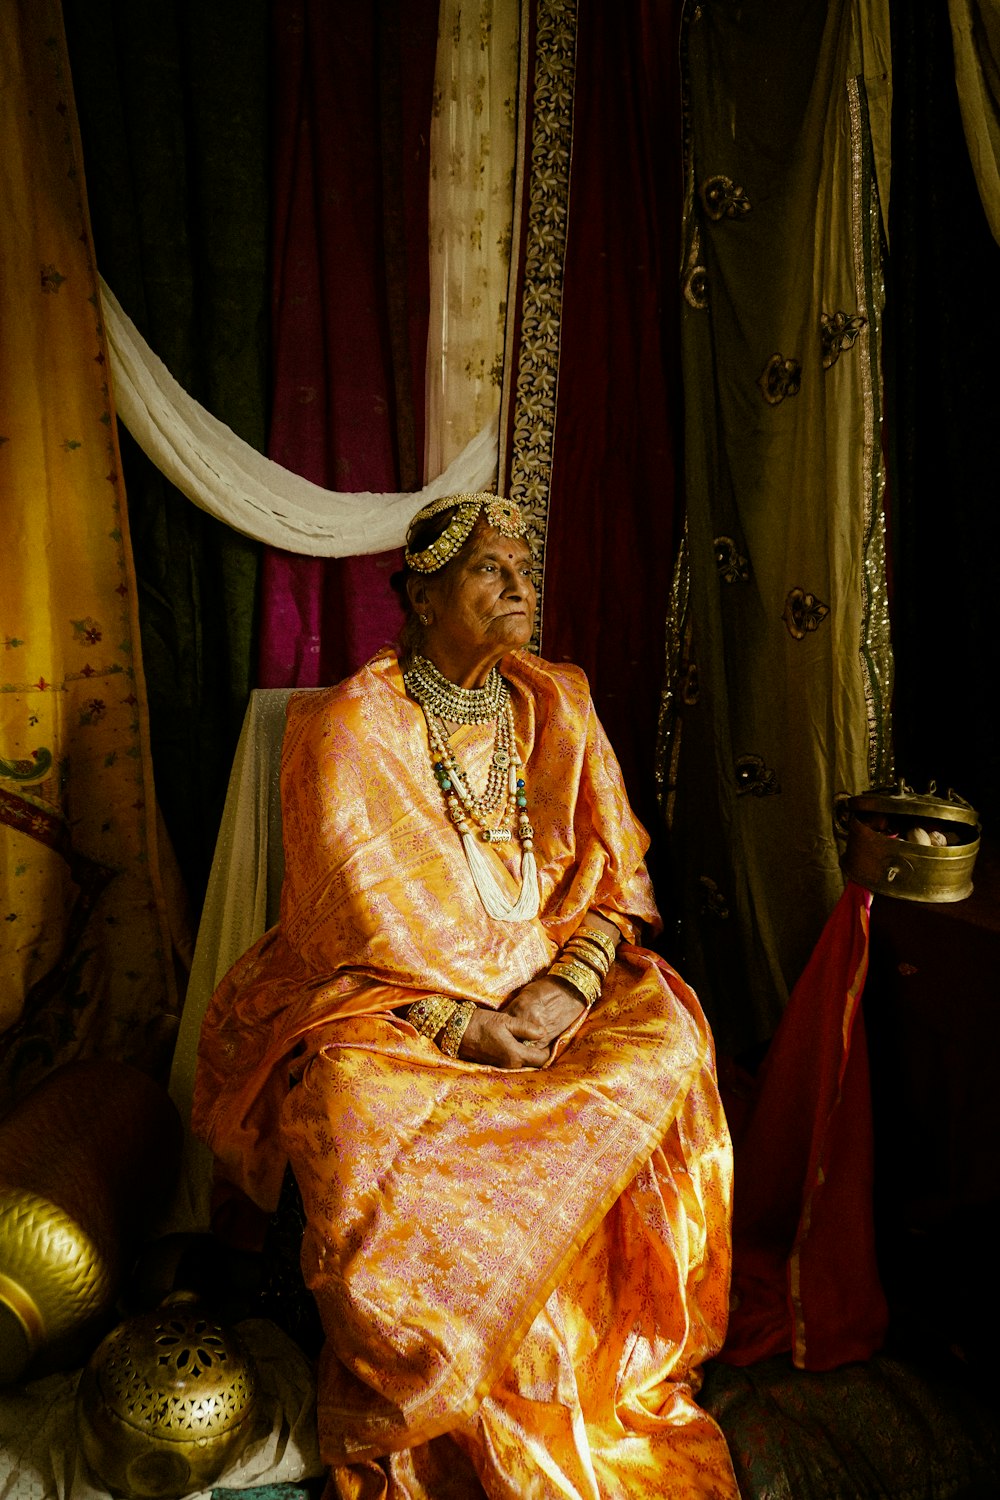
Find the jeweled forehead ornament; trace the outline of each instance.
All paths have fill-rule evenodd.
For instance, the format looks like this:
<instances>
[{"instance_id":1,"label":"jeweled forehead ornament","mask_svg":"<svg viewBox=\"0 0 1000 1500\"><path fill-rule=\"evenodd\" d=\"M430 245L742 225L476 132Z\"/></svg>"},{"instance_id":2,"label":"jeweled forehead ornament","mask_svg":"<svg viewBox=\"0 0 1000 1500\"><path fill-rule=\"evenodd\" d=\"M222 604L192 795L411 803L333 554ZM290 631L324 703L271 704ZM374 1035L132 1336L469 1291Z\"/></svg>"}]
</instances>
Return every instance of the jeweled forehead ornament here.
<instances>
[{"instance_id":1,"label":"jeweled forehead ornament","mask_svg":"<svg viewBox=\"0 0 1000 1500\"><path fill-rule=\"evenodd\" d=\"M411 521L407 536L408 540L419 523L454 507L457 512L440 536L425 549L411 553L408 543L404 555L407 566L418 573L433 573L445 565L465 544L481 513L498 533L507 537L526 537L527 528L518 506L507 498L488 492L478 492L441 497L422 508Z\"/></svg>"}]
</instances>

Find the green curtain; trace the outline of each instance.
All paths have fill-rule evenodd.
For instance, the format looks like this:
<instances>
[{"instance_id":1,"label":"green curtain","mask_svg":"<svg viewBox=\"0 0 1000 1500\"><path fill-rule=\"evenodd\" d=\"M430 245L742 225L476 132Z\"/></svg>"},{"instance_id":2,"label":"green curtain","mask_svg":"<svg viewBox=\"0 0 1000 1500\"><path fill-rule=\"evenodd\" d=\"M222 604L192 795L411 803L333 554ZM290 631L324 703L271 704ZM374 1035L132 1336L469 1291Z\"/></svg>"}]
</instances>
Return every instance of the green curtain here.
<instances>
[{"instance_id":1,"label":"green curtain","mask_svg":"<svg viewBox=\"0 0 1000 1500\"><path fill-rule=\"evenodd\" d=\"M721 1047L735 1052L768 1038L842 888L836 811L843 798L890 774L891 667L884 558L880 355L882 215L888 190L889 44L885 7L848 0L817 6L797 0L752 6L720 0L710 6L687 6L683 33L688 122L682 337L687 528L667 629L669 662L659 744L661 787L683 920L684 970L704 1001Z\"/></svg>"},{"instance_id":2,"label":"green curtain","mask_svg":"<svg viewBox=\"0 0 1000 1500\"><path fill-rule=\"evenodd\" d=\"M268 7L265 0L143 0L63 0L68 46L79 117L98 268L144 336L182 385L242 437L261 450L265 446L268 219L267 107ZM141 642L149 690L152 748L157 795L195 911L207 879L228 773L252 680L258 547L199 511L166 482L122 431L123 463L140 597Z\"/></svg>"}]
</instances>

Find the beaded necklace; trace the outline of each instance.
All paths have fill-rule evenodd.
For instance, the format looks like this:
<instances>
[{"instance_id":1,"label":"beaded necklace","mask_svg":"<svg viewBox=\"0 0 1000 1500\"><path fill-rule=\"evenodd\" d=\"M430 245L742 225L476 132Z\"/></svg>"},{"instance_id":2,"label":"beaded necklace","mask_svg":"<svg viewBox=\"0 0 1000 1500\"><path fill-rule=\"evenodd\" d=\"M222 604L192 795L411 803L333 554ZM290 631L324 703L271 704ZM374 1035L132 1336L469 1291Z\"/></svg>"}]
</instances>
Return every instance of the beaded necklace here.
<instances>
[{"instance_id":1,"label":"beaded necklace","mask_svg":"<svg viewBox=\"0 0 1000 1500\"><path fill-rule=\"evenodd\" d=\"M528 818L526 784L516 747L513 714L507 684L494 668L500 689L492 690L490 678L483 689L461 689L447 682L425 658L415 659L426 666L454 693L496 692L497 708L490 717L496 722L493 753L484 789L477 796L448 743L440 720L471 723L490 722L487 718L463 719L441 709L442 701L447 698L429 672L411 669L403 675L408 691L424 710L434 772L452 820L462 840L470 872L483 905L491 916L504 921L532 920L540 909L532 826ZM516 812L517 838L521 846L521 890L514 903L508 899L481 845L508 842L513 838L510 813ZM481 705L466 704L465 712L481 712ZM489 820L500 810L494 825Z\"/></svg>"}]
</instances>

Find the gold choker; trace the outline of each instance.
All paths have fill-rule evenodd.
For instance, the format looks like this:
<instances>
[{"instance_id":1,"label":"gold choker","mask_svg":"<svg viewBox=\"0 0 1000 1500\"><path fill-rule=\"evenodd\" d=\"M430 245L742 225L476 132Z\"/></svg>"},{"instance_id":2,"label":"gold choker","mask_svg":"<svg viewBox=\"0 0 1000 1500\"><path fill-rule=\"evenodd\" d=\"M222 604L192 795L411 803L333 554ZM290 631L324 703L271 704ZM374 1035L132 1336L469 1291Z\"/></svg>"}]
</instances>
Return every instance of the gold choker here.
<instances>
[{"instance_id":1,"label":"gold choker","mask_svg":"<svg viewBox=\"0 0 1000 1500\"><path fill-rule=\"evenodd\" d=\"M466 725L482 724L497 721L509 700L507 686L495 665L491 670L484 685L478 688L463 688L449 681L429 659L416 652L410 666L404 673L404 682L408 692L425 710L449 722Z\"/></svg>"}]
</instances>

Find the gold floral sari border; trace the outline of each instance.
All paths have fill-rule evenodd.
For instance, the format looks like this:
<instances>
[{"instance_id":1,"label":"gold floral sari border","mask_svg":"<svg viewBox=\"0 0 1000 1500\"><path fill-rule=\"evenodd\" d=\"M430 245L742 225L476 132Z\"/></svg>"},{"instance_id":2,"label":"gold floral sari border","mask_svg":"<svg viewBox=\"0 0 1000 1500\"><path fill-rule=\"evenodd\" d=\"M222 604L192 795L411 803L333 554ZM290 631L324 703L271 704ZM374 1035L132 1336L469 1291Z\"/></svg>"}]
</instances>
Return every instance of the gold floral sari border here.
<instances>
[{"instance_id":1,"label":"gold floral sari border","mask_svg":"<svg viewBox=\"0 0 1000 1500\"><path fill-rule=\"evenodd\" d=\"M868 731L868 773L872 784L888 783L893 775L891 704L893 667L888 600L884 519L885 467L881 438L882 414L880 352L884 290L881 257L881 224L877 188L872 167L872 154L866 95L861 78L848 79L852 172L852 243L857 305L865 320L858 337L862 386L864 505L862 630L859 648L866 703Z\"/></svg>"},{"instance_id":2,"label":"gold floral sari border","mask_svg":"<svg viewBox=\"0 0 1000 1500\"><path fill-rule=\"evenodd\" d=\"M548 511L556 421L564 267L569 203L577 29L577 0L537 0L534 69L531 84L531 145L522 137L522 152L530 152L523 195L526 221L516 369L511 396L511 445L509 470L504 484L501 458L502 488L519 506L527 522L528 536L540 564L538 612L531 649L540 649Z\"/></svg>"}]
</instances>

